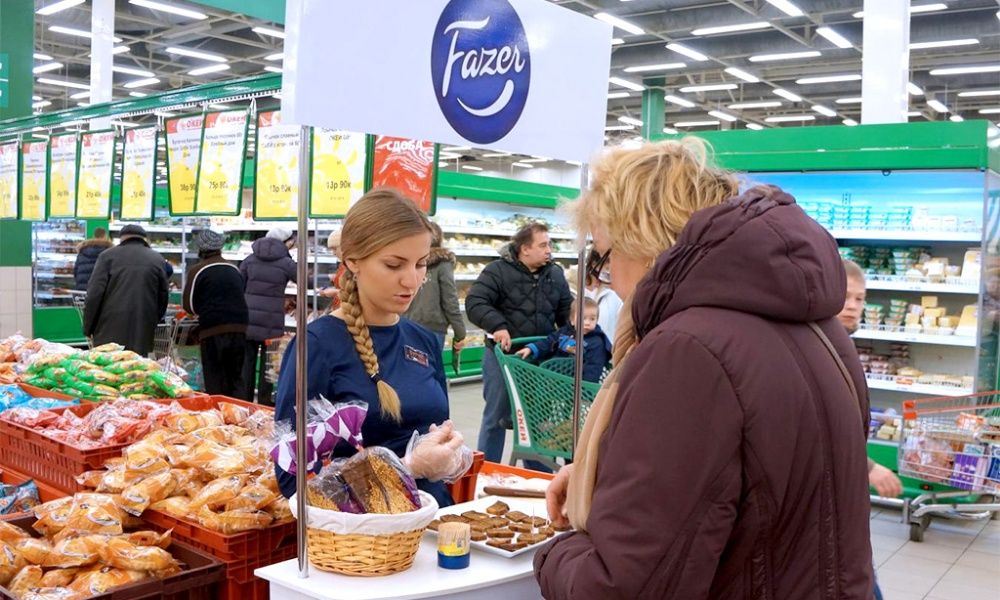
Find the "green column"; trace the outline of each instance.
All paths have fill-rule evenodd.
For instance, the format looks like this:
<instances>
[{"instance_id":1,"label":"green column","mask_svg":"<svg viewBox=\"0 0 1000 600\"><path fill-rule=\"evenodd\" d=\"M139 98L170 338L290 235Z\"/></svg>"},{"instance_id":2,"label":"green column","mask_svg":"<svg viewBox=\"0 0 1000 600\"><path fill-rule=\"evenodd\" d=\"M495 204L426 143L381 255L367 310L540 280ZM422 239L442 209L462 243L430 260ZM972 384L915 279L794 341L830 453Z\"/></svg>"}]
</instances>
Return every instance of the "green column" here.
<instances>
[{"instance_id":1,"label":"green column","mask_svg":"<svg viewBox=\"0 0 1000 600\"><path fill-rule=\"evenodd\" d=\"M652 89L646 88L642 94L641 117L643 123L641 134L644 139L648 140L662 135L665 122L665 105L664 94L661 89Z\"/></svg>"},{"instance_id":2,"label":"green column","mask_svg":"<svg viewBox=\"0 0 1000 600\"><path fill-rule=\"evenodd\" d=\"M7 106L0 108L0 120L31 115L32 110L33 78L34 0L1 0L0 5L0 54L7 54L9 76ZM0 266L31 266L31 223L12 221L0 221Z\"/></svg>"}]
</instances>

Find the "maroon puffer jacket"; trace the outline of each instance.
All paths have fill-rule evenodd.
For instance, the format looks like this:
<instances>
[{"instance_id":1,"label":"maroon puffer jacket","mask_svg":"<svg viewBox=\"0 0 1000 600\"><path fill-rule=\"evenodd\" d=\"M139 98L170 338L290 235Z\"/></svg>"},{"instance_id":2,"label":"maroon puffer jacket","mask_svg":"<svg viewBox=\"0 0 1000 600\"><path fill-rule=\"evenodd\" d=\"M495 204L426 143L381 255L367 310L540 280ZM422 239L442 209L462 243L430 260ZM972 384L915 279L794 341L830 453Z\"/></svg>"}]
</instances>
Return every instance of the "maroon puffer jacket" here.
<instances>
[{"instance_id":1,"label":"maroon puffer jacket","mask_svg":"<svg viewBox=\"0 0 1000 600\"><path fill-rule=\"evenodd\" d=\"M663 254L635 291L633 315L641 341L627 361L617 402L600 446L596 484L587 532L557 537L536 556L535 568L546 599L612 599L869 600L873 597L865 436L868 411L865 381L853 345L835 318L844 303L846 281L835 241L778 188L760 186L720 206L695 213L675 246ZM833 358L808 324L818 322L848 367L862 400L855 399Z\"/></svg>"}]
</instances>

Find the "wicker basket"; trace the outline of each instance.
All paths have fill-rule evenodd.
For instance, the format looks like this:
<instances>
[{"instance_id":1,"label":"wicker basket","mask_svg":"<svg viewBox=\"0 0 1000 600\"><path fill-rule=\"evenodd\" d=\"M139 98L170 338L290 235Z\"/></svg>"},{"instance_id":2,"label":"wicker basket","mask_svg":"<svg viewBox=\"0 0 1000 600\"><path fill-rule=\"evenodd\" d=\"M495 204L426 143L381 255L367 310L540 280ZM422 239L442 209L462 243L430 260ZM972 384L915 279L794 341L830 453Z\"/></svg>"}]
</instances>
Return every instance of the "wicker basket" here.
<instances>
[{"instance_id":1,"label":"wicker basket","mask_svg":"<svg viewBox=\"0 0 1000 600\"><path fill-rule=\"evenodd\" d=\"M367 577L388 575L406 570L413 564L426 527L434 517L438 509L437 502L428 493L420 492L422 508L412 513L389 515L374 514L356 515L332 511L310 506L307 546L309 561L319 569L346 575ZM289 503L295 513L295 497Z\"/></svg>"}]
</instances>

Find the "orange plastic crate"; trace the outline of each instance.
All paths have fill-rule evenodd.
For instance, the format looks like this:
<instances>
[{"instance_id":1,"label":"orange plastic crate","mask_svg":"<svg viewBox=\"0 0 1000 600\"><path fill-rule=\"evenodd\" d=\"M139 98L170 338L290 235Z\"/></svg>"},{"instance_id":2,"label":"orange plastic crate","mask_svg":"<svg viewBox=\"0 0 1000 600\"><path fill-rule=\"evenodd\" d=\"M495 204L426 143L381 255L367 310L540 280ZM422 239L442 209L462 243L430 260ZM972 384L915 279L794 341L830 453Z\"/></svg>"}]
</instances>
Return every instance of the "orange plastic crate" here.
<instances>
[{"instance_id":1,"label":"orange plastic crate","mask_svg":"<svg viewBox=\"0 0 1000 600\"><path fill-rule=\"evenodd\" d=\"M499 473L513 475L517 475L526 478L554 479L555 474L532 470L519 467L486 461L484 462L480 471L484 475Z\"/></svg>"},{"instance_id":2,"label":"orange plastic crate","mask_svg":"<svg viewBox=\"0 0 1000 600\"><path fill-rule=\"evenodd\" d=\"M219 584L218 600L269 600L269 582L255 576L254 571L259 568L292 559L298 555L294 544L290 547L284 548L270 556L264 556L234 561L227 561L223 581Z\"/></svg>"},{"instance_id":3,"label":"orange plastic crate","mask_svg":"<svg viewBox=\"0 0 1000 600\"><path fill-rule=\"evenodd\" d=\"M161 531L172 529L174 538L206 551L225 561L271 556L287 548L296 548L296 522L292 520L270 526L264 529L249 531L228 535L208 529L193 520L181 519L160 511L148 509L142 515L142 520Z\"/></svg>"}]
</instances>

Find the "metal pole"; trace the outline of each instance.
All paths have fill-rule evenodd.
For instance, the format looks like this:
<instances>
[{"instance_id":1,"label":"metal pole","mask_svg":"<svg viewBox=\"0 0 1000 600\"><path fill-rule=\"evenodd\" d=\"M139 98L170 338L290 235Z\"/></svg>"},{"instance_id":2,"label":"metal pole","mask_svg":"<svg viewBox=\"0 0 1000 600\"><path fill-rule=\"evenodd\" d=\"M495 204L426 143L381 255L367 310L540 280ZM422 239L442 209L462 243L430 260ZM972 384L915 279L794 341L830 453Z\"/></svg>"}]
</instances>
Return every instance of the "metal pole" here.
<instances>
[{"instance_id":1,"label":"metal pole","mask_svg":"<svg viewBox=\"0 0 1000 600\"><path fill-rule=\"evenodd\" d=\"M307 549L308 523L307 491L306 452L306 404L308 395L307 374L307 347L306 322L308 267L308 226L307 217L308 191L308 173L303 166L309 164L309 127L301 126L300 133L298 207L298 242L297 281L302 283L296 286L296 420L297 445L296 454L297 473L296 482L297 504L297 549L299 573L301 579L309 576Z\"/></svg>"},{"instance_id":2,"label":"metal pole","mask_svg":"<svg viewBox=\"0 0 1000 600\"><path fill-rule=\"evenodd\" d=\"M580 412L582 400L582 386L584 359L583 355L584 347L583 319L584 309L584 299L586 292L586 268L587 248L585 232L578 232L577 238L578 254L577 275L576 316L576 350L574 367L574 384L572 422L572 442L571 453L575 453L578 444L580 431ZM580 168L580 193L584 193L588 185L588 165L584 164Z\"/></svg>"}]
</instances>

